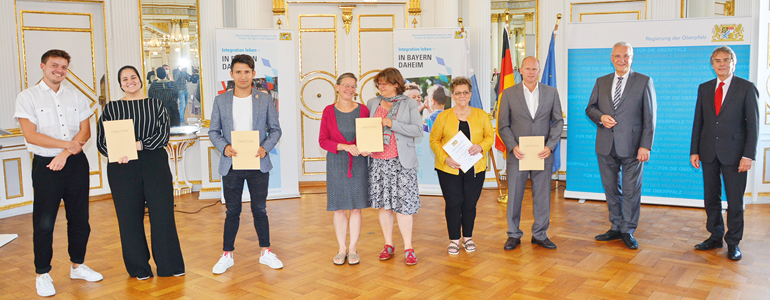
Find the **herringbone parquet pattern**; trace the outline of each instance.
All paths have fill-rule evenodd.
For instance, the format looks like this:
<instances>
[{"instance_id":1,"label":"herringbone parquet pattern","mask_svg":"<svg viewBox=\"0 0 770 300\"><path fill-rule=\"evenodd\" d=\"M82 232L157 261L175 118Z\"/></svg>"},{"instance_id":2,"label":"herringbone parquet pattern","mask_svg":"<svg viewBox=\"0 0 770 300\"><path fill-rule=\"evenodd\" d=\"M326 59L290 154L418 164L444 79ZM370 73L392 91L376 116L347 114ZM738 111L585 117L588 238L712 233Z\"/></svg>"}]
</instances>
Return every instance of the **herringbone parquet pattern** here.
<instances>
[{"instance_id":1,"label":"herringbone parquet pattern","mask_svg":"<svg viewBox=\"0 0 770 300\"><path fill-rule=\"evenodd\" d=\"M364 224L358 249L363 258L360 265L335 266L331 262L337 248L332 226L332 213L325 211L325 187L306 183L301 189L302 198L268 202L273 250L284 263L284 270L272 270L258 263L258 242L249 210L244 209L235 255L236 264L223 275L213 275L211 269L221 253L221 239L225 207L218 204L194 214L176 213L187 270L186 277L154 278L143 282L128 277L123 265L113 204L108 199L91 203L92 232L86 264L105 275L103 282L91 283L69 280L65 216L62 207L56 226L52 275L57 291L56 298L67 299L366 299L445 299L718 299L770 299L770 219L770 205L747 206L745 235L741 246L745 256L741 262L728 261L725 248L718 251L695 251L692 246L708 237L704 226L705 214L701 209L644 205L637 236L640 246L638 251L625 249L620 241L596 242L592 237L609 229L604 201L581 203L563 199L563 188L554 192L549 236L558 246L557 250L547 250L529 243L532 220L529 194L525 198L522 228L525 232L522 245L510 252L502 249L506 236L505 206L496 202L496 190L485 190L479 203L474 239L478 245L477 252L451 256L446 253L447 235L443 213L443 198L422 196L422 207L415 217L414 244L419 261L416 266L405 266L400 234L395 229L396 257L383 263L376 258L383 244L376 211L364 210ZM31 214L0 220L0 233L18 233L21 237L0 249L0 299L35 299ZM177 198L177 210L194 211L214 200L198 200L194 194Z\"/></svg>"}]
</instances>

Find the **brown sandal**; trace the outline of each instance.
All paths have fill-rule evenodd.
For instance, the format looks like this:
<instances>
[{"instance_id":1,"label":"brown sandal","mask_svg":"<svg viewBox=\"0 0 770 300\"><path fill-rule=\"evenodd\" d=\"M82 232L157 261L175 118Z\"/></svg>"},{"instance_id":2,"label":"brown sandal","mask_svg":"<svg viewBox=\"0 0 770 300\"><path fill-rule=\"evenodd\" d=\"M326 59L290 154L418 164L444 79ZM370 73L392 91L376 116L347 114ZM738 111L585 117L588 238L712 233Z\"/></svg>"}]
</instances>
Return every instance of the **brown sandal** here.
<instances>
[{"instance_id":1,"label":"brown sandal","mask_svg":"<svg viewBox=\"0 0 770 300\"><path fill-rule=\"evenodd\" d=\"M473 241L473 240L469 238L469 239L463 241L463 245L467 253L468 252L472 252L476 251L476 245Z\"/></svg>"},{"instance_id":2,"label":"brown sandal","mask_svg":"<svg viewBox=\"0 0 770 300\"><path fill-rule=\"evenodd\" d=\"M338 254L334 256L333 261L334 264L337 265L344 265L347 257L348 256L344 253L338 253ZM339 264L338 262L339 260Z\"/></svg>"},{"instance_id":3,"label":"brown sandal","mask_svg":"<svg viewBox=\"0 0 770 300\"><path fill-rule=\"evenodd\" d=\"M460 249L458 243L453 241L450 241L449 245L447 247L448 254L455 255L459 254Z\"/></svg>"},{"instance_id":4,"label":"brown sandal","mask_svg":"<svg viewBox=\"0 0 770 300\"><path fill-rule=\"evenodd\" d=\"M358 253L349 253L348 256L348 264L351 265L356 265L360 263L360 257Z\"/></svg>"}]
</instances>

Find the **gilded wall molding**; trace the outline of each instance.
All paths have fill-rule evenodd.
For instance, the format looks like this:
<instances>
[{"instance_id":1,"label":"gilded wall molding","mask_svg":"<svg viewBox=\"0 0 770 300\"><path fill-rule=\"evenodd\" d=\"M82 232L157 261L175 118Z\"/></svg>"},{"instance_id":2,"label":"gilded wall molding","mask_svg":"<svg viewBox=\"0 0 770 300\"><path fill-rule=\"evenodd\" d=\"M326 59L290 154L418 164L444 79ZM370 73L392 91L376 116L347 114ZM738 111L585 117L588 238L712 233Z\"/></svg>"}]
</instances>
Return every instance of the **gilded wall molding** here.
<instances>
[{"instance_id":1,"label":"gilded wall molding","mask_svg":"<svg viewBox=\"0 0 770 300\"><path fill-rule=\"evenodd\" d=\"M284 0L273 0L273 7L272 12L273 10L274 15L286 15L286 1Z\"/></svg>"},{"instance_id":2,"label":"gilded wall molding","mask_svg":"<svg viewBox=\"0 0 770 300\"><path fill-rule=\"evenodd\" d=\"M408 11L409 15L417 16L422 14L421 13L420 0L410 0L409 2L409 6Z\"/></svg>"}]
</instances>

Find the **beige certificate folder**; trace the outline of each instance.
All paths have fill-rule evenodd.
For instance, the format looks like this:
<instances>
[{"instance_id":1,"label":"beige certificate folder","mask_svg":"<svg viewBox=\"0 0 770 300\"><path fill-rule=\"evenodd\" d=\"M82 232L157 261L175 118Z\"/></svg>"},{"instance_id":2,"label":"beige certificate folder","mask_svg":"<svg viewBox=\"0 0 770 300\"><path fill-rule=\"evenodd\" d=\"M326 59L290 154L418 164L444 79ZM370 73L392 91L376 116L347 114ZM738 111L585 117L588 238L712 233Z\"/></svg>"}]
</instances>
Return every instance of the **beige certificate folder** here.
<instances>
[{"instance_id":1,"label":"beige certificate folder","mask_svg":"<svg viewBox=\"0 0 770 300\"><path fill-rule=\"evenodd\" d=\"M231 138L232 142L231 146L236 153L236 157L232 157L232 166L234 170L253 170L260 169L260 158L256 155L260 147L259 131L231 131Z\"/></svg>"},{"instance_id":2,"label":"beige certificate folder","mask_svg":"<svg viewBox=\"0 0 770 300\"><path fill-rule=\"evenodd\" d=\"M359 151L364 152L381 152L384 150L382 124L382 118L356 118L356 145Z\"/></svg>"},{"instance_id":3,"label":"beige certificate folder","mask_svg":"<svg viewBox=\"0 0 770 300\"><path fill-rule=\"evenodd\" d=\"M544 170L544 160L539 158L538 153L544 150L544 136L521 136L519 139L519 150L525 154L523 159L519 161L519 171L540 170Z\"/></svg>"},{"instance_id":4,"label":"beige certificate folder","mask_svg":"<svg viewBox=\"0 0 770 300\"><path fill-rule=\"evenodd\" d=\"M138 159L138 156L136 148L136 140L133 121L132 119L126 119L122 120L108 121L103 122L104 131L108 154L108 161L111 163L116 162L122 157L127 156L129 160L134 160Z\"/></svg>"}]
</instances>

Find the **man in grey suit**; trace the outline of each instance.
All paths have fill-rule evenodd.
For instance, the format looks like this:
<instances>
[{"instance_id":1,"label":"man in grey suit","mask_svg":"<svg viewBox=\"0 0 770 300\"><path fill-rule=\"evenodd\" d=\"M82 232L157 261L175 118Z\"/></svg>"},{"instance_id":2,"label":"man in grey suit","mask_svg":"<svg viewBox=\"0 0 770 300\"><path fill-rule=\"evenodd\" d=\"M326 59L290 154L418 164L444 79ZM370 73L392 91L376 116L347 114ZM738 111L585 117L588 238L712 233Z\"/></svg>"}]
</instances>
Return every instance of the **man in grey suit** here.
<instances>
[{"instance_id":1,"label":"man in grey suit","mask_svg":"<svg viewBox=\"0 0 770 300\"><path fill-rule=\"evenodd\" d=\"M248 185L251 199L251 208L260 246L262 250L259 262L275 269L283 268L283 264L269 249L270 244L269 225L266 209L266 199L268 191L269 175L272 165L268 154L276 145L282 134L279 122L277 109L270 95L258 91L252 87L252 80L255 75L253 57L242 54L233 57L230 67L235 88L217 96L214 101L209 132L210 141L223 155L219 164L219 172L222 176L222 187L227 209L224 228L223 247L224 253L213 268L213 274L221 274L234 264L233 253L235 240L239 226L244 180ZM247 153L232 147L231 131L252 131L259 131L259 148L257 153ZM260 170L233 170L231 158L238 155L254 155L260 158Z\"/></svg>"},{"instance_id":2,"label":"man in grey suit","mask_svg":"<svg viewBox=\"0 0 770 300\"><path fill-rule=\"evenodd\" d=\"M507 205L508 238L504 245L504 250L514 250L519 243L523 233L519 228L521 217L521 208L528 175L531 179L534 223L532 227L532 235L531 243L540 245L548 249L556 249L556 245L548 238L546 233L550 223L550 202L551 172L554 158L551 154L558 144L563 128L563 116L557 88L536 82L540 74L540 66L537 58L530 56L523 60L521 69L523 81L503 91L499 111L498 122L499 134L509 152L507 156L507 170L509 194L513 196ZM540 159L544 159L544 171L519 171L519 161L526 156L519 149L519 138L523 136L542 136L545 140L544 149L537 154Z\"/></svg>"},{"instance_id":3,"label":"man in grey suit","mask_svg":"<svg viewBox=\"0 0 770 300\"><path fill-rule=\"evenodd\" d=\"M753 83L734 75L737 58L733 50L725 45L714 50L711 57L711 62L717 77L699 86L691 140L691 164L698 169L702 161L704 184L704 206L707 216L706 228L712 234L707 240L694 246L698 250L709 250L722 247L722 237L728 245L728 259L739 260L743 257L738 245L742 238L744 225L743 212L743 196L747 181L747 172L755 159L759 128L758 91ZM727 200L727 222L728 230L726 234L721 212L721 195L722 177Z\"/></svg>"},{"instance_id":4,"label":"man in grey suit","mask_svg":"<svg viewBox=\"0 0 770 300\"><path fill-rule=\"evenodd\" d=\"M596 236L595 240L606 241L621 239L628 249L638 249L638 244L633 235L638 224L641 200L642 177L644 162L648 161L652 147L656 120L656 95L652 79L645 75L632 71L633 49L629 43L619 42L612 47L611 60L615 68L615 72L597 79L586 109L587 116L597 125L596 148L600 173L605 193L611 227L607 232ZM620 175L622 171L622 185Z\"/></svg>"}]
</instances>

